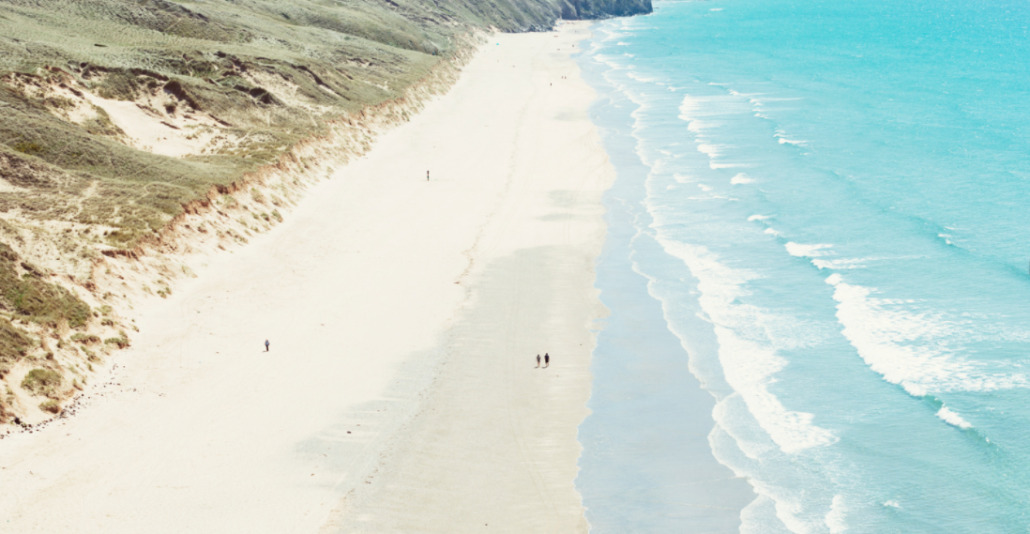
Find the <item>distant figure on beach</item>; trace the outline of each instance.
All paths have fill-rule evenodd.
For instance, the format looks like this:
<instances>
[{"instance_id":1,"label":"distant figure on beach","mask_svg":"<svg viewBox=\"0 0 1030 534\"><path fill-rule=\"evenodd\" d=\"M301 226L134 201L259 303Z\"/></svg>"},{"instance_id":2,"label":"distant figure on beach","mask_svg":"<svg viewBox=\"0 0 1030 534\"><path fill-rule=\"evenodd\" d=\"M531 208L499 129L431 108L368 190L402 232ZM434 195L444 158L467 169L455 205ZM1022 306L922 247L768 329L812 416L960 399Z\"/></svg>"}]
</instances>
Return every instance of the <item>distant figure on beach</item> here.
<instances>
[{"instance_id":1,"label":"distant figure on beach","mask_svg":"<svg viewBox=\"0 0 1030 534\"><path fill-rule=\"evenodd\" d=\"M429 181L430 179L430 172L428 169L426 175L426 180Z\"/></svg>"},{"instance_id":2,"label":"distant figure on beach","mask_svg":"<svg viewBox=\"0 0 1030 534\"><path fill-rule=\"evenodd\" d=\"M536 361L537 363L536 367L539 368L541 363L541 357L538 353L536 356Z\"/></svg>"},{"instance_id":3,"label":"distant figure on beach","mask_svg":"<svg viewBox=\"0 0 1030 534\"><path fill-rule=\"evenodd\" d=\"M549 353L545 353L544 357L544 361L545 363L544 368L549 367L549 359L550 361Z\"/></svg>"},{"instance_id":4,"label":"distant figure on beach","mask_svg":"<svg viewBox=\"0 0 1030 534\"><path fill-rule=\"evenodd\" d=\"M269 340L266 339L264 343L265 347L265 352L269 352L270 344Z\"/></svg>"}]
</instances>

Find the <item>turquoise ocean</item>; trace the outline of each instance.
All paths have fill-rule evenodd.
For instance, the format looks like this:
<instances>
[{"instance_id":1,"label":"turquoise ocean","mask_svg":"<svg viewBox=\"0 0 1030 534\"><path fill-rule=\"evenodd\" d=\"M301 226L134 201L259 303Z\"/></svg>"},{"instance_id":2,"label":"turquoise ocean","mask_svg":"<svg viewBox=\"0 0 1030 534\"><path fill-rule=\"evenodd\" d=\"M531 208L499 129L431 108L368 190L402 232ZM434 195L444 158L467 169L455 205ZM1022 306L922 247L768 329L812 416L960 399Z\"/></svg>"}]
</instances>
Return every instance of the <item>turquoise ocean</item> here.
<instances>
[{"instance_id":1,"label":"turquoise ocean","mask_svg":"<svg viewBox=\"0 0 1030 534\"><path fill-rule=\"evenodd\" d=\"M578 59L599 98L592 111L618 176L605 198L609 235L597 268L600 297L612 314L598 325L591 414L579 427L583 450L577 482L593 532L1010 533L1030 531L1030 3L1025 0L744 0L656 1L653 15L599 22Z\"/></svg>"}]
</instances>

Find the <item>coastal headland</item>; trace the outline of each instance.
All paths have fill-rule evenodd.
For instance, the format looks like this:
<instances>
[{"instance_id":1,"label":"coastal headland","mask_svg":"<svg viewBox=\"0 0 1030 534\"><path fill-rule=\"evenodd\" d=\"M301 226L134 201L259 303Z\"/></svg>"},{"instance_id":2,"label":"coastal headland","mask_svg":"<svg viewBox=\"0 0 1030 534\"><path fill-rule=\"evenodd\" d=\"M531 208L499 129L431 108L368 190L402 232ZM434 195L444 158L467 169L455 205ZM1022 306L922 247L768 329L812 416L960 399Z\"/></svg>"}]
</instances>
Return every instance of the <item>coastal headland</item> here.
<instances>
[{"instance_id":1,"label":"coastal headland","mask_svg":"<svg viewBox=\"0 0 1030 534\"><path fill-rule=\"evenodd\" d=\"M101 383L88 388L77 414L35 431L8 435L0 444L0 527L15 532L464 532L480 528L512 532L583 532L588 528L575 486L578 424L587 415L594 322L605 314L593 285L593 266L604 237L602 194L615 177L586 111L594 96L570 58L589 27L573 22L555 32L489 35L446 94L428 100L422 112L381 136L364 156L311 182L294 205L283 209L283 222L250 236L248 245L224 251L199 236L181 263L192 275L178 280L173 291L134 299L130 308L138 331ZM548 367L536 368L536 354L550 355ZM130 269L107 274L132 281Z\"/></svg>"}]
</instances>

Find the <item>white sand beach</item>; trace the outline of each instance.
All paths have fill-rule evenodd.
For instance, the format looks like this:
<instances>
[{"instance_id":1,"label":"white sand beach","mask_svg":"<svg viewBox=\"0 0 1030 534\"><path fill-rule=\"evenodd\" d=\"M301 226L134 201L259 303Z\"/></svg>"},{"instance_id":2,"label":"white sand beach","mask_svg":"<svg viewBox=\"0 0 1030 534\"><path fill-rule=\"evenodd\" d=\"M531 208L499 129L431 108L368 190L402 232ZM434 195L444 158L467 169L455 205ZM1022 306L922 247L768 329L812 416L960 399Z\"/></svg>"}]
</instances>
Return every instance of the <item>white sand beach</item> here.
<instances>
[{"instance_id":1,"label":"white sand beach","mask_svg":"<svg viewBox=\"0 0 1030 534\"><path fill-rule=\"evenodd\" d=\"M590 26L570 23L558 32L493 36L474 57L455 86L410 121L381 137L371 152L312 188L281 224L238 250L209 257L193 279L180 281L169 298L140 302L132 348L117 354L111 379L73 416L31 433L14 434L0 441L0 532L469 532L472 528L505 532L586 532L584 510L574 485L578 457L577 426L587 414L595 321L605 314L594 288L593 266L605 236L601 195L615 177L587 112L594 96L569 55ZM553 358L548 369L536 369L535 355L548 352Z\"/></svg>"}]
</instances>

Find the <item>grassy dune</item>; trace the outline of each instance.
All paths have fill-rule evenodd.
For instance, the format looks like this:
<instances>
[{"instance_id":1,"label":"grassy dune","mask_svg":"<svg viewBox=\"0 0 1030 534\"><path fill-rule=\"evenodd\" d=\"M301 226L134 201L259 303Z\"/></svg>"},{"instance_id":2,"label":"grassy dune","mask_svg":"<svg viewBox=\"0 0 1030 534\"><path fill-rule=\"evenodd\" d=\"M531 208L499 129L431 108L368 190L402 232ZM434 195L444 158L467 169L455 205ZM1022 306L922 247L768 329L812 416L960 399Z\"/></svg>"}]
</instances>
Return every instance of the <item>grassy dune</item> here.
<instances>
[{"instance_id":1,"label":"grassy dune","mask_svg":"<svg viewBox=\"0 0 1030 534\"><path fill-rule=\"evenodd\" d=\"M105 235L110 246L129 247L177 213L181 204L206 192L212 184L225 183L258 166L270 162L296 141L318 133L324 120L396 97L442 59L456 52L456 38L473 26L495 24L510 30L544 22L551 14L540 11L533 19L507 2L452 2L449 7L437 7L434 2L365 2L244 0L237 2L188 2L105 0L12 0L0 9L0 96L4 119L0 124L0 171L12 184L40 194L28 202L23 193L0 193L0 209L20 208L52 218L116 228ZM235 141L187 158L168 158L126 145L121 131L101 112L82 122L69 121L60 112L76 105L74 92L47 89L84 88L104 98L125 101L162 101L154 116L204 115L225 138ZM83 199L83 193L94 181L99 189ZM106 217L117 205L118 217Z\"/></svg>"},{"instance_id":2,"label":"grassy dune","mask_svg":"<svg viewBox=\"0 0 1030 534\"><path fill-rule=\"evenodd\" d=\"M109 351L129 344L122 321L113 315L91 282L97 257L131 250L155 236L190 204L276 161L301 141L324 135L330 122L397 98L432 72L435 66L460 54L472 31L491 28L512 31L549 27L562 9L556 0L211 0L173 2L164 0L5 0L0 11L0 424L29 413L52 412L88 378L92 363Z\"/></svg>"}]
</instances>

